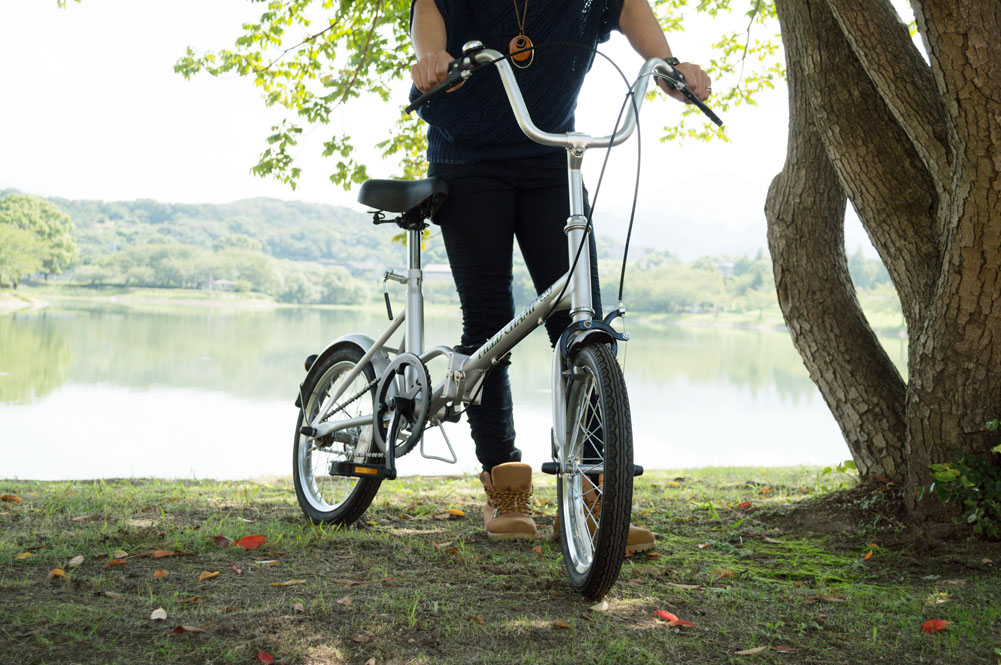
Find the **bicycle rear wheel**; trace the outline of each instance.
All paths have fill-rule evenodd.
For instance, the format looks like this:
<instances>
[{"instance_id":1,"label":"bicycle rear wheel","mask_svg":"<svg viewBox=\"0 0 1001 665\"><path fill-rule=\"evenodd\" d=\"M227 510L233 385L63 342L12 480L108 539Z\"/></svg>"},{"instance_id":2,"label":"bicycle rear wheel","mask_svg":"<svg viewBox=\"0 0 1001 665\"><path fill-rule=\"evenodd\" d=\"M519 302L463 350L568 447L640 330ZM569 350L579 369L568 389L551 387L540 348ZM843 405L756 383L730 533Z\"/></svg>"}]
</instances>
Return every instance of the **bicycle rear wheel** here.
<instances>
[{"instance_id":1,"label":"bicycle rear wheel","mask_svg":"<svg viewBox=\"0 0 1001 665\"><path fill-rule=\"evenodd\" d=\"M571 586L589 599L598 599L605 595L617 578L625 554L632 502L633 460L631 423L628 397L622 372L611 351L606 344L588 344L575 351L571 358L572 373L566 394L566 435L557 452L561 470L557 485L561 545Z\"/></svg>"},{"instance_id":2,"label":"bicycle rear wheel","mask_svg":"<svg viewBox=\"0 0 1001 665\"><path fill-rule=\"evenodd\" d=\"M319 366L312 368L302 391L304 405L297 420L293 453L293 474L296 493L300 508L313 523L351 524L364 514L381 485L381 479L331 476L330 469L333 462L350 461L362 464L382 464L384 457L374 443L372 424L346 428L327 436L311 440L300 432L305 418L312 425L320 424L314 420L327 409L331 396L336 392L363 355L362 349L351 344L340 348L320 362ZM376 374L368 363L342 394L326 421L345 420L372 415L375 391L373 380Z\"/></svg>"}]
</instances>

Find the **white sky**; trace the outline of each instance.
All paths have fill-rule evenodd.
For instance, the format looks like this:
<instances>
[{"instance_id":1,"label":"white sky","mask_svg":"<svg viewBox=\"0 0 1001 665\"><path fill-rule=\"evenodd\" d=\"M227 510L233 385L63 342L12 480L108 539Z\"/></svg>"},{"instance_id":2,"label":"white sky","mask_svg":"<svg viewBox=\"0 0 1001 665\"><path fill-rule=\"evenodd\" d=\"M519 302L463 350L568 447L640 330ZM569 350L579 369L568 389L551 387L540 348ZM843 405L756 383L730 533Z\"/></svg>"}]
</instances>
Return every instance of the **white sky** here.
<instances>
[{"instance_id":1,"label":"white sky","mask_svg":"<svg viewBox=\"0 0 1001 665\"><path fill-rule=\"evenodd\" d=\"M0 28L0 68L3 84L0 94L0 188L12 187L28 193L79 199L128 200L145 197L167 202L225 202L256 196L312 201L355 207L354 195L328 183L333 163L318 157L322 140L330 131L349 131L373 178L396 175L393 165L380 163L374 144L383 139L398 109L376 102L354 102L338 110L331 125L315 131L300 152L303 177L296 192L277 182L249 175L272 125L281 117L278 110L266 109L250 79L200 76L190 82L173 73L172 66L189 44L199 50L230 47L242 21L257 19L263 5L242 0L148 0L88 0L59 11L55 0L3 1ZM638 229L637 246L657 246L657 225L671 223L718 234L721 230L754 235L765 246L763 207L767 186L784 161L787 115L784 84L761 97L758 107L742 107L723 114L733 143L660 144L657 130L680 119L681 104L657 103L644 107L643 174L638 208L645 221ZM578 130L597 134L609 131L622 98L608 68L596 63L593 80L585 85L578 111ZM618 148L598 205L612 220L627 217L632 193L635 146ZM688 23L688 31L670 36L673 51L685 60L705 61L710 55L709 43L721 34L720 27L701 17ZM618 34L602 48L630 75L642 64ZM596 152L585 162L592 193L601 159ZM849 230L849 247L862 232ZM400 85L400 105L405 104L406 85Z\"/></svg>"}]
</instances>

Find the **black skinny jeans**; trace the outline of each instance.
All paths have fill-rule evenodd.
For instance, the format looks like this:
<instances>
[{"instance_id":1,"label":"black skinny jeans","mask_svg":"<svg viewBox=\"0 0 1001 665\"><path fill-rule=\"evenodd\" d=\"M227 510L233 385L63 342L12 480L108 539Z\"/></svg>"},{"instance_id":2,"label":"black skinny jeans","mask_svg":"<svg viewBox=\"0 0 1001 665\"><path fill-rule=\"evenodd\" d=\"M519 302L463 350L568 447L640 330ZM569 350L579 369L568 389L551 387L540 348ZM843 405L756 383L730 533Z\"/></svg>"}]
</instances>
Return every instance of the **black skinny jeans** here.
<instances>
[{"instance_id":1,"label":"black skinny jeans","mask_svg":"<svg viewBox=\"0 0 1001 665\"><path fill-rule=\"evenodd\" d=\"M516 237L537 293L541 293L569 269L567 241L564 229L569 213L566 155L562 151L539 157L478 162L471 164L431 164L428 174L448 181L449 196L433 218L439 224L462 307L463 332L459 351L472 353L514 317L512 282L513 241ZM481 405L468 407L467 414L478 459L487 472L500 463L521 461L521 451L516 448L510 382L505 364L492 368L481 391ZM567 309L554 313L545 324L553 345L571 322ZM600 313L596 252L592 233L589 237L593 296L597 317ZM536 432L531 438L539 445L549 445L549 432ZM589 209L585 191L585 215Z\"/></svg>"}]
</instances>

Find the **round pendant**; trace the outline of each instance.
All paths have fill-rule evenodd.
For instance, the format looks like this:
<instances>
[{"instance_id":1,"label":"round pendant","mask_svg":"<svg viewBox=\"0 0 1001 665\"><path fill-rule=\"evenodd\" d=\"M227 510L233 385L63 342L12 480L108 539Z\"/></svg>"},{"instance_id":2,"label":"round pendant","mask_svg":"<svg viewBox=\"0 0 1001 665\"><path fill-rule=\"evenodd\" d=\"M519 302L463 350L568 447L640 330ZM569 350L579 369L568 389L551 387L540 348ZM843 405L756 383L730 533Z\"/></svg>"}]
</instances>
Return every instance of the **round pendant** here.
<instances>
[{"instance_id":1,"label":"round pendant","mask_svg":"<svg viewBox=\"0 0 1001 665\"><path fill-rule=\"evenodd\" d=\"M511 59L513 64L520 68L528 68L534 60L534 46L531 40L527 36L520 34L509 41L509 53L512 54Z\"/></svg>"}]
</instances>

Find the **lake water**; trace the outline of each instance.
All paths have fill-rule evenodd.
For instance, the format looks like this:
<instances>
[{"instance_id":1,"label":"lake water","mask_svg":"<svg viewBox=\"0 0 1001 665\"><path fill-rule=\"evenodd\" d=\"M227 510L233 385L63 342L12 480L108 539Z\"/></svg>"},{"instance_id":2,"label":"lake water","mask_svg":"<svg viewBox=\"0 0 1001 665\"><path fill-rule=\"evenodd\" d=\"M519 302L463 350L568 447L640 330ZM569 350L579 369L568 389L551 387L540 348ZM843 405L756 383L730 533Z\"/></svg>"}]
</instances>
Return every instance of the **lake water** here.
<instances>
[{"instance_id":1,"label":"lake water","mask_svg":"<svg viewBox=\"0 0 1001 665\"><path fill-rule=\"evenodd\" d=\"M305 358L345 332L362 331L374 336L385 324L385 316L375 312L289 308L258 311L195 308L154 314L103 305L49 308L36 312L0 318L0 478L43 479L79 479L100 477L243 478L292 474L291 450L297 410L293 405ZM631 401L636 462L650 468L732 465L830 464L849 458L847 445L784 331L679 327L653 330L630 324L632 340L620 348ZM550 418L549 389L550 352L545 334L539 329L516 348L511 371L519 446L535 468L548 458ZM415 451L398 461L401 474L445 474L478 470L465 421L445 426L460 460L455 466L424 459ZM457 342L458 312L454 315L427 315L427 345ZM898 367L906 362L906 341L891 338L883 341ZM446 448L436 429L426 436L428 451L441 455ZM429 365L434 383L441 379L441 361Z\"/></svg>"}]
</instances>

